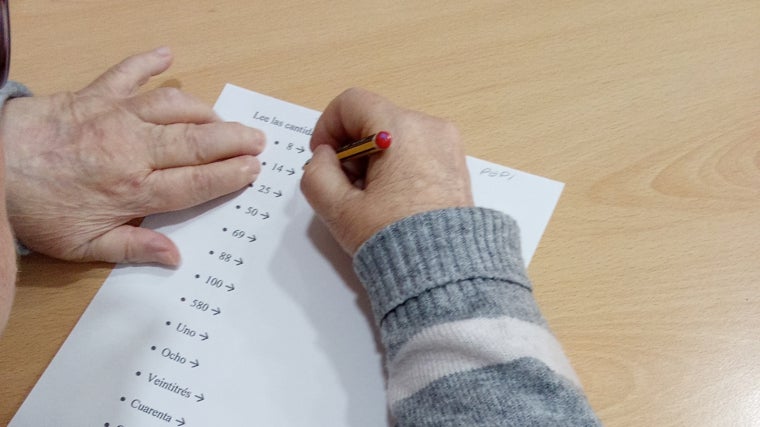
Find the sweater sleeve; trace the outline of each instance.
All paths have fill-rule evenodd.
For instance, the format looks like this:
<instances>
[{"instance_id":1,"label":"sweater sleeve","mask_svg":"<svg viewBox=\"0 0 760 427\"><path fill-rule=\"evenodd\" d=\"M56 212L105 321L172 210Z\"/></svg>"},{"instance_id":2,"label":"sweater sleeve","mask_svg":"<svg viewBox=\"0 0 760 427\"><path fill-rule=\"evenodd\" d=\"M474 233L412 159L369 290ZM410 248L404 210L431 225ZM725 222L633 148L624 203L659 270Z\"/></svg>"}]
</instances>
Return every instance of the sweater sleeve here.
<instances>
[{"instance_id":1,"label":"sweater sleeve","mask_svg":"<svg viewBox=\"0 0 760 427\"><path fill-rule=\"evenodd\" d=\"M29 96L33 96L31 92L27 87L20 83L12 81L8 81L5 86L0 89L0 106L4 105L7 100L14 98Z\"/></svg>"},{"instance_id":2,"label":"sweater sleeve","mask_svg":"<svg viewBox=\"0 0 760 427\"><path fill-rule=\"evenodd\" d=\"M0 110L5 105L6 101L15 98L32 96L32 92L27 87L20 83L13 81L8 81L0 90ZM27 255L32 252L17 239L14 239L16 246L16 253L19 255Z\"/></svg>"},{"instance_id":3,"label":"sweater sleeve","mask_svg":"<svg viewBox=\"0 0 760 427\"><path fill-rule=\"evenodd\" d=\"M354 268L367 291L386 352L387 394L391 412L399 426L487 425L492 426L591 426L600 424L589 405L578 380L559 343L549 330L535 302L521 255L517 223L502 213L484 208L455 208L419 214L400 221L379 232L361 247L354 259Z\"/></svg>"}]
</instances>

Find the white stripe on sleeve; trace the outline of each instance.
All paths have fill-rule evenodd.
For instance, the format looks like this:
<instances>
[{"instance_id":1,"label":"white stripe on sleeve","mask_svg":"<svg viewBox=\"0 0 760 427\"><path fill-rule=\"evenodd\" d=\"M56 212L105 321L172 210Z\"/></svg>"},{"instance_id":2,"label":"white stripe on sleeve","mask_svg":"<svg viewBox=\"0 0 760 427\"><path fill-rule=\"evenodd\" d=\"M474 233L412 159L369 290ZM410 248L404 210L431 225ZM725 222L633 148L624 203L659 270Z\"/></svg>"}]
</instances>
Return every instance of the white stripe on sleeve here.
<instances>
[{"instance_id":1,"label":"white stripe on sleeve","mask_svg":"<svg viewBox=\"0 0 760 427\"><path fill-rule=\"evenodd\" d=\"M568 379L580 388L580 382L565 355L560 344L548 330L536 324L510 317L505 316L497 318L478 318L440 324L421 331L404 344L389 365L388 398L391 405L410 396L436 380L448 375L509 362L520 358L529 357L536 358L548 366L551 370Z\"/></svg>"}]
</instances>

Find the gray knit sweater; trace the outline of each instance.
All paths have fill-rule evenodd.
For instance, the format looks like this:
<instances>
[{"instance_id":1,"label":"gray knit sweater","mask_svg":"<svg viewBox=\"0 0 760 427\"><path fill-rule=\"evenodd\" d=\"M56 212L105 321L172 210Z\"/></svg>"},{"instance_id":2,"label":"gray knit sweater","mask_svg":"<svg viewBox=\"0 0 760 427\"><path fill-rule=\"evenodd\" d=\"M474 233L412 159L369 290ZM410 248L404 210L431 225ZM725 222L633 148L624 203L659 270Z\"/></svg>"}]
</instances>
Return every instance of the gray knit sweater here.
<instances>
[{"instance_id":1,"label":"gray knit sweater","mask_svg":"<svg viewBox=\"0 0 760 427\"><path fill-rule=\"evenodd\" d=\"M587 401L576 376L557 341L549 330L537 307L521 256L518 227L511 218L497 211L479 208L460 208L428 212L407 218L382 230L361 247L354 259L354 267L369 294L374 314L386 351L387 393L392 415L399 426L587 426L600 424Z\"/></svg>"},{"instance_id":2,"label":"gray knit sweater","mask_svg":"<svg viewBox=\"0 0 760 427\"><path fill-rule=\"evenodd\" d=\"M21 97L32 96L32 92L24 85L13 81L8 81L0 90L0 107L4 106L5 102L11 99ZM16 251L18 255L28 255L31 251L15 238ZM4 148L5 141L1 146Z\"/></svg>"},{"instance_id":3,"label":"gray knit sweater","mask_svg":"<svg viewBox=\"0 0 760 427\"><path fill-rule=\"evenodd\" d=\"M0 107L9 99L26 96L32 96L31 91L23 85L17 82L12 81L8 81L4 87L0 91Z\"/></svg>"}]
</instances>

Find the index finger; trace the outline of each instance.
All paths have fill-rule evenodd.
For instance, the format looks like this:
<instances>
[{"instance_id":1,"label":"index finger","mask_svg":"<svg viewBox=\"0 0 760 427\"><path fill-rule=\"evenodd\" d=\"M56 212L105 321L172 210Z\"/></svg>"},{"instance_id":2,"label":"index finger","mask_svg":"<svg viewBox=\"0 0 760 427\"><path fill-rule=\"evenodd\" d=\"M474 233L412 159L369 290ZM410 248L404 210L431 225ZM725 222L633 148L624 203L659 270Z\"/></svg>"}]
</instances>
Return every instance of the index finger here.
<instances>
[{"instance_id":1,"label":"index finger","mask_svg":"<svg viewBox=\"0 0 760 427\"><path fill-rule=\"evenodd\" d=\"M377 132L385 130L393 134L393 130L388 127L392 121L392 114L399 108L387 99L369 91L359 88L351 88L342 93L327 106L317 123L309 146L313 151L318 145L329 144L335 149L344 143L351 142Z\"/></svg>"},{"instance_id":2,"label":"index finger","mask_svg":"<svg viewBox=\"0 0 760 427\"><path fill-rule=\"evenodd\" d=\"M221 121L207 124L193 124L185 123L156 127L151 134L152 138L148 140L148 148L149 160L153 169L164 169L207 164L235 157L248 155L255 156L263 151L265 140L263 132L243 125L239 123Z\"/></svg>"}]
</instances>

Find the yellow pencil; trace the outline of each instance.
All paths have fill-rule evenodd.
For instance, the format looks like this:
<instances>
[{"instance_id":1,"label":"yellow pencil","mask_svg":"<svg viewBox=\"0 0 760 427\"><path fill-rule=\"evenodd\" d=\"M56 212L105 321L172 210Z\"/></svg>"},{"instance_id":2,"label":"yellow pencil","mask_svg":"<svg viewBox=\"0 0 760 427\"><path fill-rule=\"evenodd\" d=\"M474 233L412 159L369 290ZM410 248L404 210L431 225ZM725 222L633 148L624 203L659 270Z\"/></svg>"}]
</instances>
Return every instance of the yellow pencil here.
<instances>
[{"instance_id":1,"label":"yellow pencil","mask_svg":"<svg viewBox=\"0 0 760 427\"><path fill-rule=\"evenodd\" d=\"M391 134L385 131L381 131L339 148L337 152L336 152L338 160L345 161L378 152L386 149L390 147L392 140Z\"/></svg>"}]
</instances>

